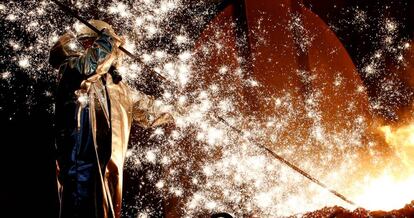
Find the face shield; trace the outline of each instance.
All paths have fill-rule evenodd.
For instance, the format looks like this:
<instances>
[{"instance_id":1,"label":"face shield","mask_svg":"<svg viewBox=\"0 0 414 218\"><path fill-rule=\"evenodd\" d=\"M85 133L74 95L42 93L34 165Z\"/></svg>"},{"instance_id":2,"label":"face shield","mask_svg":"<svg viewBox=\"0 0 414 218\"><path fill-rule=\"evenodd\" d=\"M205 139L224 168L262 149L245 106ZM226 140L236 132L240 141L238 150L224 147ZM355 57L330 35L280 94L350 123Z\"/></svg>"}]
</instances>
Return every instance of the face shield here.
<instances>
[{"instance_id":1,"label":"face shield","mask_svg":"<svg viewBox=\"0 0 414 218\"><path fill-rule=\"evenodd\" d=\"M69 57L73 56L77 56L81 55L83 51L83 47L76 38L76 36L72 33L64 33L66 34L62 35L54 45L50 51L49 60L49 62L55 69L59 69L60 65Z\"/></svg>"}]
</instances>

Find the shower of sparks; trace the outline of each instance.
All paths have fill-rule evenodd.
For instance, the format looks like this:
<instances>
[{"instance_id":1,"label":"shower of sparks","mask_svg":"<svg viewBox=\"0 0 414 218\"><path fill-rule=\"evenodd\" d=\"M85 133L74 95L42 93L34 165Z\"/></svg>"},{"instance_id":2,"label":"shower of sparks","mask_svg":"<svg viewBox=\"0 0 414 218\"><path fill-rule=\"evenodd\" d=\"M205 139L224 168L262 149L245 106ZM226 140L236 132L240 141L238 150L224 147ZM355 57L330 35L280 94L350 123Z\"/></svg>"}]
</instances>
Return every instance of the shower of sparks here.
<instances>
[{"instance_id":1,"label":"shower of sparks","mask_svg":"<svg viewBox=\"0 0 414 218\"><path fill-rule=\"evenodd\" d=\"M175 115L175 129L170 133L162 127L153 130L150 137L158 142L150 146L141 146L140 142L132 141L127 154L126 168L131 171L138 170L144 165L160 166L162 173L150 172L145 176L166 200L173 197L181 199L179 211L183 217L195 217L201 214L227 210L238 217L249 214L265 217L283 216L301 213L332 205L350 206L271 157L257 145L265 145L341 193L354 198L357 203L370 209L392 209L401 206L414 198L407 195L412 188L400 191L392 189L384 191L383 187L411 187L412 177L398 181L390 174L373 174L363 171L364 167L385 166L380 147L375 140L365 135L370 129L370 122L362 113L347 117L347 128L341 129L333 123L327 125L322 122L324 115L319 107L324 87L310 91L302 104L292 93L286 92L275 97L261 92L264 104L276 110L259 118L242 113L243 100L236 94L244 87L259 89L262 84L242 69L224 61L220 67L214 70L214 82L204 82L207 77L202 73L212 69L198 64L214 50L223 52L223 45L220 41L221 29L217 27L215 38L200 46L199 52L190 48L195 42L189 37L192 33L184 28L168 26L168 22L184 10L186 4L180 0L137 0L129 4L116 0L112 0L93 6L85 1L70 1L82 13L95 6L103 17L112 17L113 26L126 38L125 47L158 73L175 83L175 89L163 85L164 90L158 102ZM24 44L16 33L6 34L8 43L4 44L19 55L7 54L1 58L12 60L33 80L57 80L57 73L47 64L48 50L63 32L68 31L76 32L79 23L59 11L57 6L48 1L32 1L0 3L0 17L7 22L18 23L23 32L34 39L30 45ZM385 55L392 55L402 66L405 62L404 52L413 46L408 42L399 40L397 36L400 24L392 19L382 19L381 39L379 49L364 61L365 65L360 67L360 72L366 77L375 77L383 72ZM286 28L304 36L296 41L302 51L306 51L313 42L312 34L304 28L300 16L292 14L292 19ZM141 81L142 65L126 57L119 71L130 85ZM409 130L393 130L389 127L382 127L387 142L401 152L399 134L411 134L408 143L413 141L413 128ZM391 95L403 98L407 94L396 91L399 81L390 80L380 83L383 96ZM148 48L146 42L168 35L171 29L175 29L170 47ZM358 24L358 28L367 28L367 14L359 8L350 22ZM330 85L338 89L349 83L339 72L333 72L336 76ZM304 119L310 121L309 128L302 127L296 130L298 136L290 135L292 124ZM310 72L291 72L299 76L305 84L315 79ZM149 217L158 209L138 208L137 217ZM217 115L225 118L227 122L243 131L241 136L219 121ZM371 110L384 109L384 99L379 98L371 104ZM13 69L2 69L0 80L9 80L13 73ZM359 85L349 96L365 95L365 87ZM209 12L190 21L202 26ZM124 213L137 208L132 202L127 203ZM354 104L350 101L347 108L341 109L345 113L353 110ZM379 202L385 198L383 194L399 201ZM365 173L364 180L356 182L362 178L355 175ZM369 153L359 152L362 148L368 149ZM366 163L359 163L363 156ZM140 202L146 199L135 198ZM44 93L53 93L52 89ZM137 185L144 182L137 180Z\"/></svg>"}]
</instances>

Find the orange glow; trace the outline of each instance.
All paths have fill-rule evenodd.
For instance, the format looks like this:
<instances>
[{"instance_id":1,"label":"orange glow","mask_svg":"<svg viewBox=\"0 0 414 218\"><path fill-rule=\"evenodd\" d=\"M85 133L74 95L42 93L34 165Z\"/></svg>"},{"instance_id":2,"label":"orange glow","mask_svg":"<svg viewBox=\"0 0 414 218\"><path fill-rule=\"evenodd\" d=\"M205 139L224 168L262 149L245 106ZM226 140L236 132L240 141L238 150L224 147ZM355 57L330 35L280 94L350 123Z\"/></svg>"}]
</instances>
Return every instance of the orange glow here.
<instances>
[{"instance_id":1,"label":"orange glow","mask_svg":"<svg viewBox=\"0 0 414 218\"><path fill-rule=\"evenodd\" d=\"M358 193L354 198L357 203L367 209L372 210L385 210L385 211L402 208L414 198L414 177L413 173L414 165L414 123L409 124L401 127L382 126L378 129L383 133L386 143L391 146L400 162L396 164L392 164L391 167L385 169L382 174L375 178L370 177L365 179L359 187L357 193Z\"/></svg>"},{"instance_id":2,"label":"orange glow","mask_svg":"<svg viewBox=\"0 0 414 218\"><path fill-rule=\"evenodd\" d=\"M373 179L368 179L368 181L364 183L363 188L361 188L361 193L355 197L355 202L359 205L369 210L383 210L387 211L404 207L404 205L410 202L414 197L414 176L409 177L401 180L396 179L395 177L385 172L384 174L377 178Z\"/></svg>"},{"instance_id":3,"label":"orange glow","mask_svg":"<svg viewBox=\"0 0 414 218\"><path fill-rule=\"evenodd\" d=\"M393 129L389 126L384 126L379 128L384 134L385 139L388 144L394 148L397 154L401 159L406 166L407 167L412 168L414 165L414 123L397 128Z\"/></svg>"}]
</instances>

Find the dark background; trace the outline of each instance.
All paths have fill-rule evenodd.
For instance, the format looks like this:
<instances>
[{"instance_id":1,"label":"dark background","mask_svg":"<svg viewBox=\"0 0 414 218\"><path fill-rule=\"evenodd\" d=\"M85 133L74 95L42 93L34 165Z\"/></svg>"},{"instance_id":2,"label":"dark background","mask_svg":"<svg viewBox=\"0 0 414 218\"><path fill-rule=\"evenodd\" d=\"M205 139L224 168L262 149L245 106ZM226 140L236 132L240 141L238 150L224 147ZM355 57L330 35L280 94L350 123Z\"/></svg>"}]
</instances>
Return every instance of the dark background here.
<instances>
[{"instance_id":1,"label":"dark background","mask_svg":"<svg viewBox=\"0 0 414 218\"><path fill-rule=\"evenodd\" d=\"M35 39L20 26L8 22L3 15L0 20L0 30L9 30L1 33L0 42L2 46L0 56L0 71L7 69L12 72L12 77L8 80L0 80L0 147L1 151L0 174L0 210L1 217L56 217L58 213L58 202L56 189L54 151L53 126L53 97L45 95L45 90L52 92L56 87L56 81L46 79L34 81L17 66L17 61L11 59L15 52L8 45L8 37L16 35L22 39L23 46L32 43ZM383 39L378 34L381 30L379 24L379 17L391 17L400 24L397 38L404 39L413 39L414 5L412 0L397 0L389 1L375 0L346 0L324 1L314 0L303 2L309 7L327 23L330 24L348 51L357 67L363 67L364 59L378 49L378 42ZM382 100L393 110L380 110L374 112L388 121L397 121L399 112L412 102L412 89L406 80L400 87L407 95L403 98L392 96L388 99ZM134 205L135 196L144 193L140 187L133 185L133 181L144 177L131 172L126 172L125 182L131 184L124 196L127 204ZM371 99L377 99L380 87L378 81L389 76L389 71L375 78L367 78L361 73L362 78L367 87L368 92ZM346 22L353 13L355 7L367 12L369 26L361 31L358 23ZM201 7L195 8L188 4L192 14L188 11L177 17L176 22L183 22L189 17L194 16L206 9ZM137 205L137 207L158 207L160 196L148 196L148 205ZM156 42L148 42L148 47L164 46L170 42L167 37ZM386 57L388 67L393 68L398 64L393 62L391 57ZM140 131L135 125L132 131ZM134 210L129 208L130 214L134 214Z\"/></svg>"}]
</instances>

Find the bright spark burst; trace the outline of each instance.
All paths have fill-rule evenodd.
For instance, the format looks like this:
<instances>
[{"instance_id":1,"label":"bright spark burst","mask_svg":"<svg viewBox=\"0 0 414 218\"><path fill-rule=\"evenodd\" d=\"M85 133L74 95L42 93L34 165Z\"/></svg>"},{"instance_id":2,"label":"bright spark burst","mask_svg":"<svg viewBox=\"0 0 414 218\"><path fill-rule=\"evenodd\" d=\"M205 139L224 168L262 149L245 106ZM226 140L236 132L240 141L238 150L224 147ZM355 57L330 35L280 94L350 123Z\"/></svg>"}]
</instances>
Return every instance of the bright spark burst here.
<instances>
[{"instance_id":1,"label":"bright spark burst","mask_svg":"<svg viewBox=\"0 0 414 218\"><path fill-rule=\"evenodd\" d=\"M18 65L23 68L28 68L30 65L29 59L26 57L21 58L18 62Z\"/></svg>"},{"instance_id":2,"label":"bright spark burst","mask_svg":"<svg viewBox=\"0 0 414 218\"><path fill-rule=\"evenodd\" d=\"M1 78L5 80L9 79L11 76L11 72L7 71L5 73L4 71L1 75Z\"/></svg>"}]
</instances>

